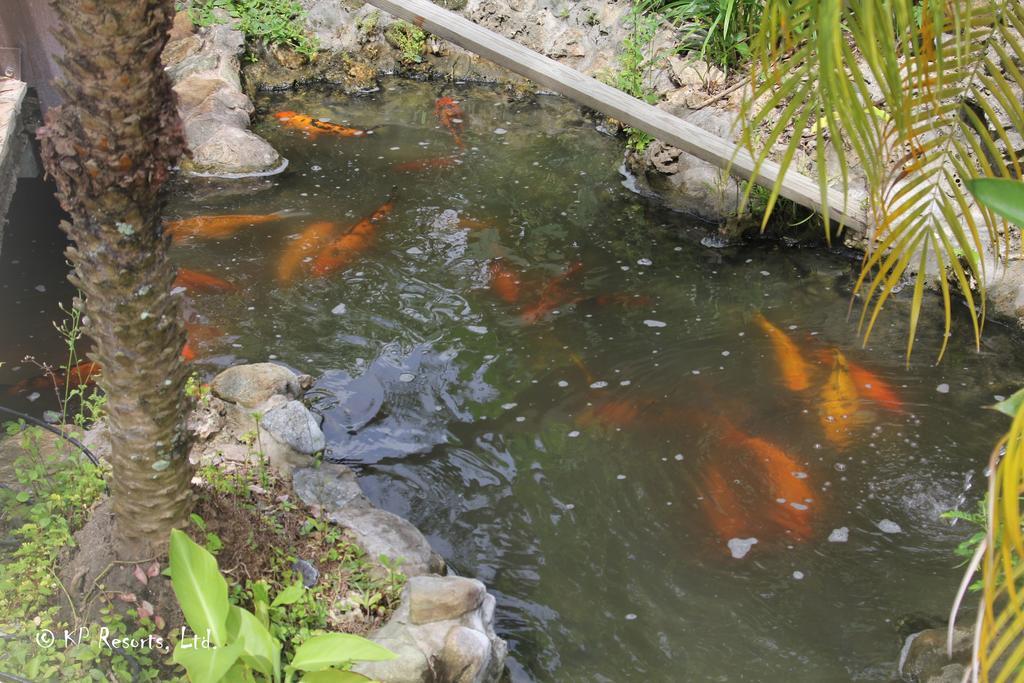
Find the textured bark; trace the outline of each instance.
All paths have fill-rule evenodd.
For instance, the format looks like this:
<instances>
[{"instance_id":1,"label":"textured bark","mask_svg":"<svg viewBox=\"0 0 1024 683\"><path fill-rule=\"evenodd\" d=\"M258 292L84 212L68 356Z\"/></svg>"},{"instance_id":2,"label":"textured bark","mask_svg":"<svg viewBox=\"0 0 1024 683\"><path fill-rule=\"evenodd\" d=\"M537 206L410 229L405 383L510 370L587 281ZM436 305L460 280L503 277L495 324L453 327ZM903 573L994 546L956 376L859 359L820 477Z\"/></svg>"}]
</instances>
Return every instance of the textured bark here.
<instances>
[{"instance_id":1,"label":"textured bark","mask_svg":"<svg viewBox=\"0 0 1024 683\"><path fill-rule=\"evenodd\" d=\"M61 61L63 77L57 85L65 104L49 111L40 133L45 166L58 184L58 197L73 219L62 226L74 244L66 251L73 268L69 280L84 292L85 332L96 343L91 357L102 365L100 385L108 396L107 415L112 445L112 502L118 533L126 548L141 555L158 549L166 542L172 527L185 525L191 505L184 385L187 371L179 355L185 340L178 299L169 293L176 268L167 260L168 240L161 231L162 187L184 146L170 86L159 59L174 12L174 0L51 0L63 24L57 34L67 53Z\"/></svg>"}]
</instances>

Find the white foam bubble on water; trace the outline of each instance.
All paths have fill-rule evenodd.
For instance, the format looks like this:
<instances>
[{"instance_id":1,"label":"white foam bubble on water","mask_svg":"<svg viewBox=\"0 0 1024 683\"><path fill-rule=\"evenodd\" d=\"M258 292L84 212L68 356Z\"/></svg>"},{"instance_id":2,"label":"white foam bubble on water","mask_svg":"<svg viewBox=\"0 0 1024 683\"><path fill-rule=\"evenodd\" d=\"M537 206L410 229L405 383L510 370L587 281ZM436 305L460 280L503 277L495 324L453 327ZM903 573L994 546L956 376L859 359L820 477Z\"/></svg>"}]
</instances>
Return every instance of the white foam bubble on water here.
<instances>
[{"instance_id":1,"label":"white foam bubble on water","mask_svg":"<svg viewBox=\"0 0 1024 683\"><path fill-rule=\"evenodd\" d=\"M477 334L485 334L488 332L488 328L484 326L469 325L467 328L468 330Z\"/></svg>"},{"instance_id":2,"label":"white foam bubble on water","mask_svg":"<svg viewBox=\"0 0 1024 683\"><path fill-rule=\"evenodd\" d=\"M580 431L574 430L569 432L567 436L570 438L576 438L580 435Z\"/></svg>"},{"instance_id":3,"label":"white foam bubble on water","mask_svg":"<svg viewBox=\"0 0 1024 683\"><path fill-rule=\"evenodd\" d=\"M415 375L411 373L401 373L398 378L400 382L407 383L411 382L415 379Z\"/></svg>"},{"instance_id":4,"label":"white foam bubble on water","mask_svg":"<svg viewBox=\"0 0 1024 683\"><path fill-rule=\"evenodd\" d=\"M627 478L626 475L622 474L618 474L616 478L619 480L624 480Z\"/></svg>"},{"instance_id":5,"label":"white foam bubble on water","mask_svg":"<svg viewBox=\"0 0 1024 683\"><path fill-rule=\"evenodd\" d=\"M792 573L792 577L796 580L802 580L805 576L803 572L802 572L798 570Z\"/></svg>"},{"instance_id":6,"label":"white foam bubble on water","mask_svg":"<svg viewBox=\"0 0 1024 683\"><path fill-rule=\"evenodd\" d=\"M658 320L648 319L643 321L643 324L649 327L654 328L663 328L667 326L667 323Z\"/></svg>"},{"instance_id":7,"label":"white foam bubble on water","mask_svg":"<svg viewBox=\"0 0 1024 683\"><path fill-rule=\"evenodd\" d=\"M637 615L632 613L629 613L625 615L625 619L628 621L636 620L637 619Z\"/></svg>"},{"instance_id":8,"label":"white foam bubble on water","mask_svg":"<svg viewBox=\"0 0 1024 683\"><path fill-rule=\"evenodd\" d=\"M423 253L423 252L420 248L413 246L406 250L406 253L412 255L419 255Z\"/></svg>"},{"instance_id":9,"label":"white foam bubble on water","mask_svg":"<svg viewBox=\"0 0 1024 683\"><path fill-rule=\"evenodd\" d=\"M638 259L637 264L643 266L651 266L653 263L651 259L647 258L642 258Z\"/></svg>"},{"instance_id":10,"label":"white foam bubble on water","mask_svg":"<svg viewBox=\"0 0 1024 683\"><path fill-rule=\"evenodd\" d=\"M505 129L500 127L493 130L494 133L498 135L502 135L507 133L508 131Z\"/></svg>"},{"instance_id":11,"label":"white foam bubble on water","mask_svg":"<svg viewBox=\"0 0 1024 683\"><path fill-rule=\"evenodd\" d=\"M943 394L948 394L950 390L950 385L947 383L940 383L936 388L936 392Z\"/></svg>"},{"instance_id":12,"label":"white foam bubble on water","mask_svg":"<svg viewBox=\"0 0 1024 683\"><path fill-rule=\"evenodd\" d=\"M517 407L518 403L512 402L508 403L506 403L501 406L503 409L508 410L512 409L516 407Z\"/></svg>"},{"instance_id":13,"label":"white foam bubble on water","mask_svg":"<svg viewBox=\"0 0 1024 683\"><path fill-rule=\"evenodd\" d=\"M731 554L734 559L741 559L747 555L752 547L759 542L756 538L751 537L746 539L736 538L732 538L727 542L727 546Z\"/></svg>"},{"instance_id":14,"label":"white foam bubble on water","mask_svg":"<svg viewBox=\"0 0 1024 683\"><path fill-rule=\"evenodd\" d=\"M347 311L347 307L345 303L340 303L331 309L331 313L335 315L344 315Z\"/></svg>"},{"instance_id":15,"label":"white foam bubble on water","mask_svg":"<svg viewBox=\"0 0 1024 683\"><path fill-rule=\"evenodd\" d=\"M892 534L903 532L899 524L887 519L883 519L877 522L877 526L882 532Z\"/></svg>"},{"instance_id":16,"label":"white foam bubble on water","mask_svg":"<svg viewBox=\"0 0 1024 683\"><path fill-rule=\"evenodd\" d=\"M595 389L604 388L608 386L608 382L604 381L596 381L590 384L590 388Z\"/></svg>"},{"instance_id":17,"label":"white foam bubble on water","mask_svg":"<svg viewBox=\"0 0 1024 683\"><path fill-rule=\"evenodd\" d=\"M567 381L563 380L559 380L558 382L558 386L563 388L568 387L569 383Z\"/></svg>"},{"instance_id":18,"label":"white foam bubble on water","mask_svg":"<svg viewBox=\"0 0 1024 683\"><path fill-rule=\"evenodd\" d=\"M683 454L679 453L674 456L674 459L677 461L682 461L684 458Z\"/></svg>"},{"instance_id":19,"label":"white foam bubble on water","mask_svg":"<svg viewBox=\"0 0 1024 683\"><path fill-rule=\"evenodd\" d=\"M842 527L832 530L828 538L828 542L839 543L844 543L848 541L849 537L849 529L846 527Z\"/></svg>"}]
</instances>

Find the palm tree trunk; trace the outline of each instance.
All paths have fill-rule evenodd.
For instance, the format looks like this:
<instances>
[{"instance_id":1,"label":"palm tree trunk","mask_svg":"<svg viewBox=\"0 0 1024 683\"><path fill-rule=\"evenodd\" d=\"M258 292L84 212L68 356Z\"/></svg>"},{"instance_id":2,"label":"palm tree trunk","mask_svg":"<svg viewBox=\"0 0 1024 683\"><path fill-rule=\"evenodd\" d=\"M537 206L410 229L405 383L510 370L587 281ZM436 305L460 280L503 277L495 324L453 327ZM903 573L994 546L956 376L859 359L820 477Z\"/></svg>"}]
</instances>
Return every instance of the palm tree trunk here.
<instances>
[{"instance_id":1,"label":"palm tree trunk","mask_svg":"<svg viewBox=\"0 0 1024 683\"><path fill-rule=\"evenodd\" d=\"M170 529L186 523L191 504L184 384L188 371L179 356L185 339L177 297L169 295L176 269L167 257L168 241L162 233L160 215L164 200L162 188L184 145L170 85L159 60L174 11L174 0L50 0L63 25L56 35L66 51L58 88L65 102L49 112L40 133L46 170L57 180L59 201L73 219L62 226L74 244L66 250L73 269L68 279L84 293L85 332L96 343L92 357L102 365L100 384L108 398L106 411L112 447L111 495L119 540L138 557L158 550L167 541Z\"/></svg>"}]
</instances>

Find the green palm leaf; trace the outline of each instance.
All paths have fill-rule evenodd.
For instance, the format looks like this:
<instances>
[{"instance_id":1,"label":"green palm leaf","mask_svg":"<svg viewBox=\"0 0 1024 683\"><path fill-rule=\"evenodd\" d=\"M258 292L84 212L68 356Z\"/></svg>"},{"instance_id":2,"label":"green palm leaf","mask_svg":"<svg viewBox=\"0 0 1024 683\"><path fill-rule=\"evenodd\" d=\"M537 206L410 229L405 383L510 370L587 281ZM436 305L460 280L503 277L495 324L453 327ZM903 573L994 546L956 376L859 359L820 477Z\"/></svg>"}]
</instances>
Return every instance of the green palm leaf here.
<instances>
[{"instance_id":1,"label":"green palm leaf","mask_svg":"<svg viewBox=\"0 0 1024 683\"><path fill-rule=\"evenodd\" d=\"M1024 107L1017 93L1024 83L1023 4L1016 0L970 1L871 0L855 3L832 0L768 0L754 45L753 93L745 105L743 140L759 164L771 157L787 169L810 142L817 149L816 165L824 203L829 185L849 194L851 180L849 169L856 162L866 179L868 212L875 227L868 239L863 271L855 292L863 297L862 331L866 342L887 300L908 276L915 280L907 354L909 359L924 298L920 293L931 272L946 306L946 339L951 327L951 281L967 299L976 345L980 340L985 314L986 255L1006 258L1009 242L1005 224L998 214L975 206L962 178L1019 178L1022 171ZM830 178L823 152L830 142L839 170ZM768 205L773 206L780 187L775 184Z\"/></svg>"}]
</instances>

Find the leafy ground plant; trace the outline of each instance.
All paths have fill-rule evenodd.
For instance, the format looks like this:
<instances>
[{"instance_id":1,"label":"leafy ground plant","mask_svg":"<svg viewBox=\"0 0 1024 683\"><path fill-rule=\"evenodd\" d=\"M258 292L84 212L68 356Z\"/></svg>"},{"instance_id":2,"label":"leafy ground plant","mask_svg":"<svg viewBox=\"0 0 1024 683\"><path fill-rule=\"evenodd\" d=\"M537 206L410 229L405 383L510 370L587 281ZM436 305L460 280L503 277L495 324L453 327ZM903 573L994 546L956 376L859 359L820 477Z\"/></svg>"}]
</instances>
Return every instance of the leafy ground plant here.
<instances>
[{"instance_id":1,"label":"leafy ground plant","mask_svg":"<svg viewBox=\"0 0 1024 683\"><path fill-rule=\"evenodd\" d=\"M378 661L392 659L396 656L388 650L364 638L352 634L328 633L311 636L296 648L288 663L282 665L280 641L270 633L269 607L285 607L295 604L304 590L302 583L293 584L269 603L267 594L261 594L255 614L229 602L228 586L213 555L190 539L183 531L173 530L170 541L170 569L172 583L187 622L197 637L178 641L173 660L185 667L192 681L206 683L222 681L267 681L291 683L298 674L307 683L350 683L370 679L345 669L358 661Z\"/></svg>"},{"instance_id":2,"label":"leafy ground plant","mask_svg":"<svg viewBox=\"0 0 1024 683\"><path fill-rule=\"evenodd\" d=\"M698 51L703 60L726 70L741 65L750 57L750 39L756 32L759 25L764 4L762 0L640 0L637 6L638 11L645 14L659 14L683 32L678 51Z\"/></svg>"},{"instance_id":3,"label":"leafy ground plant","mask_svg":"<svg viewBox=\"0 0 1024 683\"><path fill-rule=\"evenodd\" d=\"M238 22L239 29L251 40L261 40L270 45L285 45L311 59L319 49L316 38L308 33L303 23L306 14L302 4L294 0L191 0L188 7L190 17L197 26L207 26L220 23L221 12L225 12Z\"/></svg>"}]
</instances>

